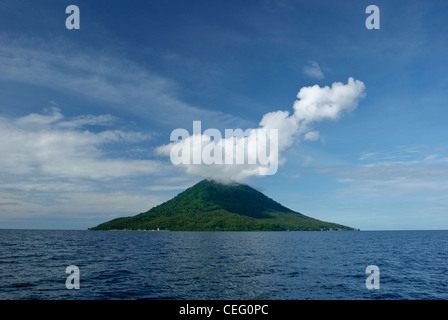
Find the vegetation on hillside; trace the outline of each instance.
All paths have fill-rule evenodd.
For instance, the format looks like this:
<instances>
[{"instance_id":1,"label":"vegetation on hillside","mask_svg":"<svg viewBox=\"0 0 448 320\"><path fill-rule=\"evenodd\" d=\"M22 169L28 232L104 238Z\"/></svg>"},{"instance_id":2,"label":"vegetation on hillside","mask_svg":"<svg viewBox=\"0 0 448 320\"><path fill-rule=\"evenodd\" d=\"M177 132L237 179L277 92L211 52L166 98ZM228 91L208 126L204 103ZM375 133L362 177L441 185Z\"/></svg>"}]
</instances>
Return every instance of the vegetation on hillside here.
<instances>
[{"instance_id":1,"label":"vegetation on hillside","mask_svg":"<svg viewBox=\"0 0 448 320\"><path fill-rule=\"evenodd\" d=\"M143 213L130 217L117 218L99 225L89 230L156 230L189 231L275 231L298 230L354 230L349 227L314 219L293 211L270 199L262 193L244 184L233 184L229 185L218 183L208 180L204 180L181 193L172 199Z\"/></svg>"}]
</instances>

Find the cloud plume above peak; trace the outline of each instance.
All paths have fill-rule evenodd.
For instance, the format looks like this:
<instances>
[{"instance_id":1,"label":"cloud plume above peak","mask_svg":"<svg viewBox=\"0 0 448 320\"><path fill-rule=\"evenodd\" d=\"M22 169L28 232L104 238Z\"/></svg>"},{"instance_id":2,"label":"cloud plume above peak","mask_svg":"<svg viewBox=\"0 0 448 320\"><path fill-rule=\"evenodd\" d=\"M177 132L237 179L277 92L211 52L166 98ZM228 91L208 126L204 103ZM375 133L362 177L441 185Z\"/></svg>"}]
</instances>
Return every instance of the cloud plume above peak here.
<instances>
[{"instance_id":1,"label":"cloud plume above peak","mask_svg":"<svg viewBox=\"0 0 448 320\"><path fill-rule=\"evenodd\" d=\"M272 141L268 141L263 151L265 155L275 154L276 159L272 159L277 167L286 161L286 152L293 144L303 140L314 141L319 139L319 132L313 129L314 125L323 121L335 121L341 118L345 113L353 111L357 107L359 102L365 95L365 86L363 82L350 77L346 84L337 81L330 86L321 87L317 85L301 88L293 105L293 113L282 110L270 112L264 115L259 123L259 127L251 130L249 136L213 138L205 131L200 138L201 144L194 144L191 137L173 142L169 144L158 147L156 151L161 155L170 156L173 149L187 151L189 155L203 152L203 147L206 143L208 149L221 150L223 146L247 146L248 142L259 132L268 132L273 129L278 131L278 143L275 144L276 150L268 147L274 145ZM237 164L236 160L232 163L192 164L176 164L184 168L187 173L215 179L221 181L243 181L249 177L259 175L260 169L266 169L266 163L262 164L248 162ZM246 159L256 158L256 150L248 148L244 151ZM223 155L228 151L224 148Z\"/></svg>"}]
</instances>

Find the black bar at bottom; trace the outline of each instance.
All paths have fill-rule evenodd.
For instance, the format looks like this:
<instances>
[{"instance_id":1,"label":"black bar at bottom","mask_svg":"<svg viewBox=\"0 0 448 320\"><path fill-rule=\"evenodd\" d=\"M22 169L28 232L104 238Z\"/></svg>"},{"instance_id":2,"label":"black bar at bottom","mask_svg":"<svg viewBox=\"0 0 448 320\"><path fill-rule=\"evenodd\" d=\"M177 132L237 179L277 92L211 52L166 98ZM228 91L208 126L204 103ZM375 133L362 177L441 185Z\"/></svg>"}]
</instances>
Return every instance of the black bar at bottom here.
<instances>
[{"instance_id":1,"label":"black bar at bottom","mask_svg":"<svg viewBox=\"0 0 448 320\"><path fill-rule=\"evenodd\" d=\"M79 301L73 300L13 300L11 301L0 301L0 307L4 315L11 311L15 316L29 312L34 315L53 316L59 319L66 316L85 317L89 318L110 316L114 318L121 317L138 317L144 319L201 319L298 319L316 316L320 318L340 316L357 319L370 315L384 315L398 312L401 316L425 310L429 307L424 301L368 301L364 300L356 301L348 300L324 301L314 300L310 301L282 300L215 300L211 301L203 300L83 300ZM437 311L433 308L447 309L446 302L431 305L431 311Z\"/></svg>"}]
</instances>

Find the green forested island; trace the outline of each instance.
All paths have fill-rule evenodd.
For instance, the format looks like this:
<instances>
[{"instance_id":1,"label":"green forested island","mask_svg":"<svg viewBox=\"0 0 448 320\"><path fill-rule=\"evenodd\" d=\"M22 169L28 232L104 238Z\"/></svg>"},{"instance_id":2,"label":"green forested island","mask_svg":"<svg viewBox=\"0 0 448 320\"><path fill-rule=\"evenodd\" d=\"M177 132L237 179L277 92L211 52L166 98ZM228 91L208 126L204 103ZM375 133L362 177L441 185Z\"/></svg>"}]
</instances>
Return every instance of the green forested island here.
<instances>
[{"instance_id":1,"label":"green forested island","mask_svg":"<svg viewBox=\"0 0 448 320\"><path fill-rule=\"evenodd\" d=\"M208 180L203 180L179 194L174 198L147 211L134 216L114 219L91 228L88 230L159 230L182 231L291 231L300 230L306 231L329 230L357 230L343 225L321 221L304 215L289 209L269 198L262 193L245 184L223 184Z\"/></svg>"}]
</instances>

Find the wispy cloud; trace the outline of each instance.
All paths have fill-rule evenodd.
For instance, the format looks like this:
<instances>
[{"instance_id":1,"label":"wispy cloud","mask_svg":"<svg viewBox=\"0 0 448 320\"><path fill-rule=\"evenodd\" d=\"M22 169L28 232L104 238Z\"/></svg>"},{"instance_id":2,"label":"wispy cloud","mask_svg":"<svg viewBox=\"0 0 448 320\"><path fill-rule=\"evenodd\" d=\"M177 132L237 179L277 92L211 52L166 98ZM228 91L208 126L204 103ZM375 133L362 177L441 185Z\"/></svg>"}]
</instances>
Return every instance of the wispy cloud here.
<instances>
[{"instance_id":1,"label":"wispy cloud","mask_svg":"<svg viewBox=\"0 0 448 320\"><path fill-rule=\"evenodd\" d=\"M175 169L166 162L151 159L149 148L137 157L130 156L129 150L141 145L144 147L154 140L152 133L124 130L108 127L119 118L109 115L82 115L66 118L58 108L49 108L40 113L34 113L21 117L15 118L0 116L0 175L0 222L5 223L12 221L18 221L22 218L52 218L57 220L62 218L76 220L78 226L83 225L87 227L99 222L95 217L100 217L102 221L118 216L131 215L144 211L166 199L166 194L153 195L154 191L173 192L191 184L190 180L179 177L172 181L176 175ZM78 220L82 215L85 221Z\"/></svg>"},{"instance_id":2,"label":"wispy cloud","mask_svg":"<svg viewBox=\"0 0 448 320\"><path fill-rule=\"evenodd\" d=\"M339 197L357 199L387 199L393 201L399 201L403 198L407 202L417 199L432 201L436 199L443 202L448 206L445 195L448 191L448 157L442 154L437 154L428 147L420 146L400 146L390 150L372 151L363 153L359 159L360 163L354 166L324 168L317 170L322 173L335 175L340 186L337 190Z\"/></svg>"},{"instance_id":3,"label":"wispy cloud","mask_svg":"<svg viewBox=\"0 0 448 320\"><path fill-rule=\"evenodd\" d=\"M161 203L165 198L148 194L132 194L118 190L109 192L93 191L87 192L68 192L56 194L53 192L47 194L42 192L33 197L28 194L7 192L0 192L0 222L3 227L13 225L18 222L22 222L22 225L29 228L60 228L59 221L65 221L62 225L66 228L72 224L77 229L91 227L99 223L113 218L134 215Z\"/></svg>"},{"instance_id":4,"label":"wispy cloud","mask_svg":"<svg viewBox=\"0 0 448 320\"><path fill-rule=\"evenodd\" d=\"M303 70L305 74L311 78L318 80L320 80L324 78L324 75L319 64L318 63L314 61L310 61L308 64L303 67Z\"/></svg>"},{"instance_id":5,"label":"wispy cloud","mask_svg":"<svg viewBox=\"0 0 448 320\"><path fill-rule=\"evenodd\" d=\"M157 118L158 123L173 127L178 127L194 120L200 119L216 126L225 123L249 124L245 120L229 114L209 108L207 109L192 105L182 100L179 96L179 88L177 83L163 76L148 70L125 58L112 55L108 56L84 47L73 50L62 42L44 43L25 37L13 40L5 35L0 34L0 64L2 71L0 75L1 79L36 85L61 91L74 93L104 103L110 108L121 111L125 110L141 118L152 119Z\"/></svg>"},{"instance_id":6,"label":"wispy cloud","mask_svg":"<svg viewBox=\"0 0 448 320\"><path fill-rule=\"evenodd\" d=\"M430 166L439 164L448 163L448 157L435 150L429 149L428 147L415 145L409 146L408 144L403 146L399 146L393 149L386 149L378 151L362 153L359 159L364 167L387 166Z\"/></svg>"},{"instance_id":7,"label":"wispy cloud","mask_svg":"<svg viewBox=\"0 0 448 320\"><path fill-rule=\"evenodd\" d=\"M333 169L337 176L342 177L337 180L342 184L337 190L338 197L356 199L379 199L397 202L403 201L407 202L420 199L430 202L436 199L444 202L447 206L446 197L448 187L446 180L448 176L448 168L437 168L425 166L411 167L387 166L375 166L377 167L359 168Z\"/></svg>"},{"instance_id":8,"label":"wispy cloud","mask_svg":"<svg viewBox=\"0 0 448 320\"><path fill-rule=\"evenodd\" d=\"M3 155L0 159L0 169L2 173L28 175L35 177L42 175L52 177L69 178L108 179L143 174L154 174L160 169L161 163L153 160L143 160L107 157L106 152L102 149L105 145L115 143L124 143L129 144L141 142L151 139L151 135L139 132L116 130L105 130L98 132L94 132L80 128L86 125L104 124L115 119L110 115L96 116L83 116L70 119L65 119L58 109L53 108L45 114L30 114L24 117L13 119L0 117L0 135L5 138L0 140L0 150Z\"/></svg>"}]
</instances>

